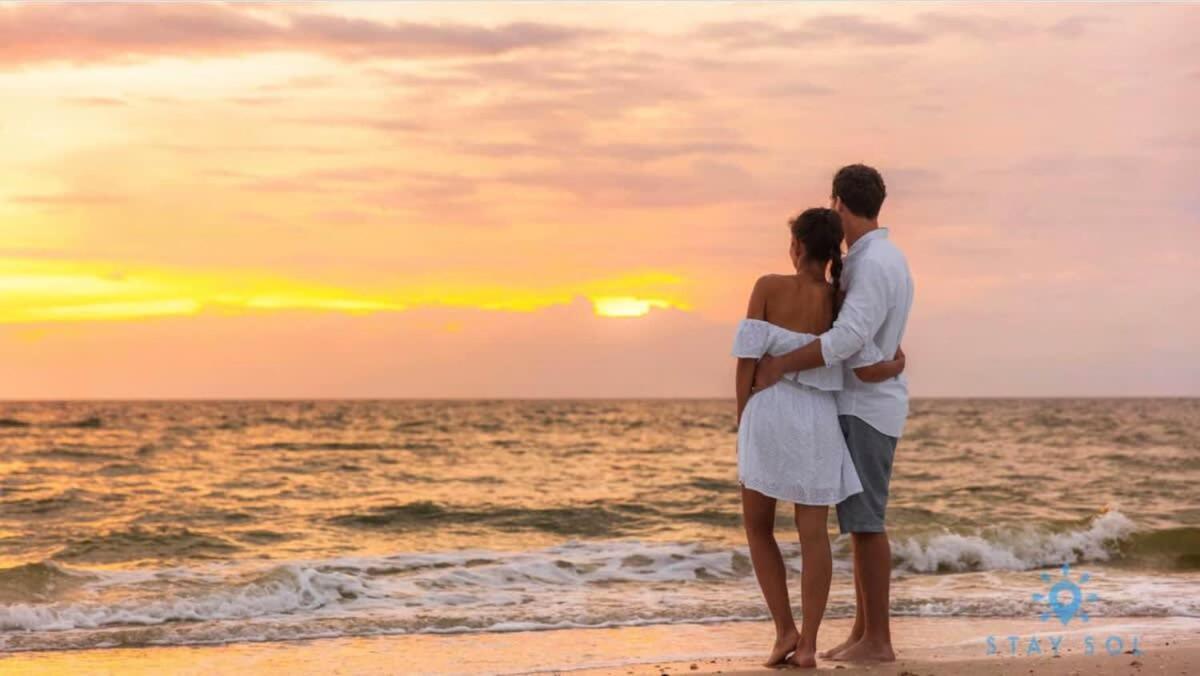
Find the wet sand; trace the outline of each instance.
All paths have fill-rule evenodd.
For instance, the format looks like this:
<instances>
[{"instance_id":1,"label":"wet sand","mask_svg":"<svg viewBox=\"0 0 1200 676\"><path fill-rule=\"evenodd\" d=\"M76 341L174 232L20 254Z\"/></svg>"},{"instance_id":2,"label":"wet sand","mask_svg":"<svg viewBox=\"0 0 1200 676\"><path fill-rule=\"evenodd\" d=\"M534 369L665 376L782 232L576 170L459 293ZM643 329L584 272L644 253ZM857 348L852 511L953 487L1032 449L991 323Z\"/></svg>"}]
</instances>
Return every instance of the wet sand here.
<instances>
[{"instance_id":1,"label":"wet sand","mask_svg":"<svg viewBox=\"0 0 1200 676\"><path fill-rule=\"evenodd\" d=\"M45 675L56 674L186 674L208 676L227 673L282 674L545 673L568 672L582 676L605 676L659 674L744 674L773 672L759 664L773 636L770 624L759 621L443 635L409 635L221 645L99 649L75 651L13 653L0 658L0 674ZM1187 674L1200 668L1200 618L1098 618L1064 632L1062 626L1025 619L949 618L896 618L894 632L899 661L885 665L850 665L822 660L817 670L785 669L794 673L845 674L858 673L901 676L948 674ZM836 644L848 627L848 620L829 620L822 631L821 648ZM1124 649L1111 656L1103 643L1109 636L1120 636ZM1051 657L1050 637L1061 636L1060 657ZM1086 656L1086 636L1092 636L1096 654ZM1034 635L1043 654L1027 654ZM1128 654L1136 635L1140 654ZM1010 636L1018 637L1016 655L1012 654ZM989 655L988 636L994 636L995 652Z\"/></svg>"}]
</instances>

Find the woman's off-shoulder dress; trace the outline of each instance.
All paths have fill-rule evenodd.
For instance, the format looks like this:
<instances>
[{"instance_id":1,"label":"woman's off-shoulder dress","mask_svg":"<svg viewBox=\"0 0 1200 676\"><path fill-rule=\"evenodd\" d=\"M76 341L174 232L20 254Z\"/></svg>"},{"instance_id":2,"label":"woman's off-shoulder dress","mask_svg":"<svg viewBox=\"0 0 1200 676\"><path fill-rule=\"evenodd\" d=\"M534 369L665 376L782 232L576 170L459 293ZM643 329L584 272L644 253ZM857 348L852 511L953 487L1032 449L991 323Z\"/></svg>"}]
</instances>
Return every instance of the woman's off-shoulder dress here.
<instances>
[{"instance_id":1,"label":"woman's off-shoulder dress","mask_svg":"<svg viewBox=\"0 0 1200 676\"><path fill-rule=\"evenodd\" d=\"M834 392L843 388L843 367L839 364L785 375L777 384L751 394L737 430L738 483L761 494L803 505L833 505L863 490L840 428ZM801 348L818 337L812 334L796 332L762 320L744 318L738 325L732 353L739 358L759 358L766 354L777 356ZM872 343L848 363L857 367L882 361L882 355Z\"/></svg>"}]
</instances>

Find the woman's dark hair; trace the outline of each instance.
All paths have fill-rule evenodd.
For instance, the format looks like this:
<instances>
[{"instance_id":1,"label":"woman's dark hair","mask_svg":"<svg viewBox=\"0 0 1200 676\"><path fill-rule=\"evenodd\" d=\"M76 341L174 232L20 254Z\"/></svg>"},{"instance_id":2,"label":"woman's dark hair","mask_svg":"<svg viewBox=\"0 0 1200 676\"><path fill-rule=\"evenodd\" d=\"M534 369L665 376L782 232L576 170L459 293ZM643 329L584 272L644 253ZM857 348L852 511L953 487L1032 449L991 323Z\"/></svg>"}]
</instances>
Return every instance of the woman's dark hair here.
<instances>
[{"instance_id":1,"label":"woman's dark hair","mask_svg":"<svg viewBox=\"0 0 1200 676\"><path fill-rule=\"evenodd\" d=\"M876 169L862 164L853 164L841 168L836 174L832 183L832 196L840 199L850 212L862 218L873 219L877 218L886 197L886 188L881 175Z\"/></svg>"},{"instance_id":2,"label":"woman's dark hair","mask_svg":"<svg viewBox=\"0 0 1200 676\"><path fill-rule=\"evenodd\" d=\"M841 277L843 266L841 247L844 234L841 221L837 212L826 208L809 208L789 222L792 236L804 245L806 259L820 263L829 263L833 290L833 317L836 319L840 304Z\"/></svg>"}]
</instances>

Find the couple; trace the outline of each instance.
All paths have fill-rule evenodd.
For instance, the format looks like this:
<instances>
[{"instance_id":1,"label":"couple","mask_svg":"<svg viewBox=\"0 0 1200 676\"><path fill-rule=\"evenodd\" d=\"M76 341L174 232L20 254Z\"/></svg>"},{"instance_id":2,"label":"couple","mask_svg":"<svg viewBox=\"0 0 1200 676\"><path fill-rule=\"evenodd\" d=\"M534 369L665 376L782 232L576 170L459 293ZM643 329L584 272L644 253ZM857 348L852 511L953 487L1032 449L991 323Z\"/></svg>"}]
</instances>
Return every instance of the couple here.
<instances>
[{"instance_id":1,"label":"couple","mask_svg":"<svg viewBox=\"0 0 1200 676\"><path fill-rule=\"evenodd\" d=\"M738 359L736 381L738 417L737 453L744 522L753 566L778 634L767 665L816 666L817 634L831 586L832 560L826 523L829 505L836 505L840 531L852 535L856 602L855 622L847 640L820 657L848 661L893 661L889 619L890 548L884 522L894 451L907 416L908 400L901 343L913 297L913 282L904 256L877 222L887 190L877 170L857 163L843 168L834 176L830 209L810 208L791 221L790 255L796 274L763 276L751 292L747 317L738 326L733 352ZM795 520L802 552L801 598L802 624L798 632L792 614L783 559L773 534L777 499L795 503ZM849 246L844 264L841 252L843 236Z\"/></svg>"}]
</instances>

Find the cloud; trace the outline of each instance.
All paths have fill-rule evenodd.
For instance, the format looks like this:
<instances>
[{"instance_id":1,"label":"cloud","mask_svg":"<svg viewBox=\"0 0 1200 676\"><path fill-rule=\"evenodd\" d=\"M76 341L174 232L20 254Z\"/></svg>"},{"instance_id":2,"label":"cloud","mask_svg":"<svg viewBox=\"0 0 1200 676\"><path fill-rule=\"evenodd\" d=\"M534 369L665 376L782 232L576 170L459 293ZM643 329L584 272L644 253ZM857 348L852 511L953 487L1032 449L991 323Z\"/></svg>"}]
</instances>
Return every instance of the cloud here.
<instances>
[{"instance_id":1,"label":"cloud","mask_svg":"<svg viewBox=\"0 0 1200 676\"><path fill-rule=\"evenodd\" d=\"M343 188L317 182L305 176L298 176L287 175L281 176L255 178L243 181L237 186L241 189L252 192L265 193L299 193L303 194L344 192Z\"/></svg>"},{"instance_id":2,"label":"cloud","mask_svg":"<svg viewBox=\"0 0 1200 676\"><path fill-rule=\"evenodd\" d=\"M812 33L843 39L847 39L866 44L897 45L915 44L928 41L931 36L926 32L891 22L880 21L853 15L827 15L813 18L804 23L805 29Z\"/></svg>"},{"instance_id":3,"label":"cloud","mask_svg":"<svg viewBox=\"0 0 1200 676\"><path fill-rule=\"evenodd\" d=\"M1036 31L1033 25L1020 21L1005 17L976 14L963 14L948 12L920 14L919 23L923 29L936 35L953 35L988 40L1003 39L1031 34Z\"/></svg>"},{"instance_id":4,"label":"cloud","mask_svg":"<svg viewBox=\"0 0 1200 676\"><path fill-rule=\"evenodd\" d=\"M458 82L434 88L440 96L434 105L468 108L496 120L527 122L547 117L559 117L574 120L582 117L617 116L636 109L656 106L671 107L700 105L713 94L687 61L668 57L659 52L631 54L613 50L577 49L568 59L546 54L525 54L504 59L480 60L460 64L452 72Z\"/></svg>"},{"instance_id":5,"label":"cloud","mask_svg":"<svg viewBox=\"0 0 1200 676\"><path fill-rule=\"evenodd\" d=\"M721 43L724 47L745 49L759 47L791 47L808 43L817 43L834 39L836 36L821 33L803 28L787 28L763 21L740 20L711 23L694 30L694 37L705 41Z\"/></svg>"},{"instance_id":6,"label":"cloud","mask_svg":"<svg viewBox=\"0 0 1200 676\"><path fill-rule=\"evenodd\" d=\"M357 58L380 56L429 58L471 55L496 55L528 47L555 45L568 42L594 31L529 22L513 23L493 28L475 26L444 24L435 25L401 22L389 24L363 19L317 14L301 14L292 16L291 33L300 44L311 45L321 51L329 51L343 57Z\"/></svg>"},{"instance_id":7,"label":"cloud","mask_svg":"<svg viewBox=\"0 0 1200 676\"><path fill-rule=\"evenodd\" d=\"M1073 15L1057 21L1048 28L1048 32L1059 37L1072 39L1080 37L1086 33L1090 26L1107 23L1111 20L1107 17L1091 15Z\"/></svg>"},{"instance_id":8,"label":"cloud","mask_svg":"<svg viewBox=\"0 0 1200 676\"><path fill-rule=\"evenodd\" d=\"M706 40L719 42L728 48L746 49L760 47L776 47L783 48L834 42L846 40L862 44L889 45L904 45L926 42L931 36L898 24L873 20L853 15L825 15L806 20L793 27L786 27L764 21L733 21L714 23L700 27L695 33L696 37Z\"/></svg>"},{"instance_id":9,"label":"cloud","mask_svg":"<svg viewBox=\"0 0 1200 676\"><path fill-rule=\"evenodd\" d=\"M548 47L571 42L596 31L531 22L520 22L490 27L450 23L428 24L402 21L388 22L311 13L281 13L271 21L231 5L199 4L76 4L44 5L39 3L0 7L0 63L12 66L44 62L94 63L98 61L131 62L164 57L226 56L261 52L294 51L313 53L339 59L392 58L423 59L501 54L528 48Z\"/></svg>"},{"instance_id":10,"label":"cloud","mask_svg":"<svg viewBox=\"0 0 1200 676\"><path fill-rule=\"evenodd\" d=\"M319 115L317 116L289 117L281 118L279 122L288 122L308 125L325 126L353 127L386 132L412 132L426 130L427 123L395 117L356 115Z\"/></svg>"},{"instance_id":11,"label":"cloud","mask_svg":"<svg viewBox=\"0 0 1200 676\"><path fill-rule=\"evenodd\" d=\"M476 193L482 180L456 174L408 173L398 184L377 189L364 193L361 197L365 203L384 208L391 208L415 210L425 213L431 213L439 209L461 206L461 202L471 199Z\"/></svg>"},{"instance_id":12,"label":"cloud","mask_svg":"<svg viewBox=\"0 0 1200 676\"><path fill-rule=\"evenodd\" d=\"M300 153L324 156L335 156L351 154L354 150L345 145L335 146L324 146L301 143L289 144L263 144L247 143L241 144L217 143L196 141L185 143L174 141L160 140L153 144L154 150L196 156L213 155L220 156L233 154L248 153L267 155L277 154L284 155ZM222 174L226 176L243 175L244 173L226 169L213 169L205 171L214 175Z\"/></svg>"},{"instance_id":13,"label":"cloud","mask_svg":"<svg viewBox=\"0 0 1200 676\"><path fill-rule=\"evenodd\" d=\"M343 195L355 192L359 204L384 208L435 209L460 202L473 196L482 179L455 173L441 174L397 167L374 165L363 165L318 169L305 172L270 176L248 176L244 174L230 174L240 189L255 192Z\"/></svg>"},{"instance_id":14,"label":"cloud","mask_svg":"<svg viewBox=\"0 0 1200 676\"><path fill-rule=\"evenodd\" d=\"M63 97L62 101L69 104L84 106L100 107L123 106L128 106L128 101L117 97L95 96L76 96L74 97Z\"/></svg>"},{"instance_id":15,"label":"cloud","mask_svg":"<svg viewBox=\"0 0 1200 676\"><path fill-rule=\"evenodd\" d=\"M594 207L615 208L689 207L762 201L777 197L780 191L777 185L763 177L757 177L741 166L719 161L698 159L690 163L687 171L655 173L633 169L624 169L578 166L538 171L510 172L497 178L499 182L517 184L562 191L570 194L580 201Z\"/></svg>"},{"instance_id":16,"label":"cloud","mask_svg":"<svg viewBox=\"0 0 1200 676\"><path fill-rule=\"evenodd\" d=\"M791 47L839 42L849 42L863 46L901 46L923 44L947 35L977 39L996 40L1034 33L1033 25L1009 18L944 11L921 13L912 24L884 21L857 15L841 14L821 15L804 20L790 27L764 21L732 21L709 24L700 28L695 34L701 38L720 41L729 47L745 48L762 47Z\"/></svg>"},{"instance_id":17,"label":"cloud","mask_svg":"<svg viewBox=\"0 0 1200 676\"><path fill-rule=\"evenodd\" d=\"M651 140L644 143L614 142L610 143L589 143L583 142L564 144L536 143L532 142L498 143L463 141L453 143L449 150L466 154L502 158L525 156L557 159L565 161L577 158L602 158L632 162L651 162L659 160L696 156L748 155L762 152L764 148L751 144L731 141L709 140L655 142Z\"/></svg>"},{"instance_id":18,"label":"cloud","mask_svg":"<svg viewBox=\"0 0 1200 676\"><path fill-rule=\"evenodd\" d=\"M791 98L820 97L831 96L837 92L832 88L803 81L791 81L774 83L758 89L757 94L769 98Z\"/></svg>"}]
</instances>

